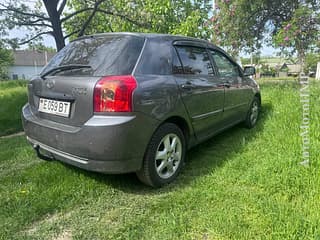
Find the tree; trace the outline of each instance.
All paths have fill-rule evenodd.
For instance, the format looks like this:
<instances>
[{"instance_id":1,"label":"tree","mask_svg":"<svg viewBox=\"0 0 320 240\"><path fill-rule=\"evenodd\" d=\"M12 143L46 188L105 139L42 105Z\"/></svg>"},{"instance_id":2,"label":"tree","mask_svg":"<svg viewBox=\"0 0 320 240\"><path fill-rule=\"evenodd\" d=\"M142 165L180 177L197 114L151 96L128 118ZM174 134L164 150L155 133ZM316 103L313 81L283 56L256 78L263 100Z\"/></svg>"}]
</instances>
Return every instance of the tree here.
<instances>
[{"instance_id":1,"label":"tree","mask_svg":"<svg viewBox=\"0 0 320 240\"><path fill-rule=\"evenodd\" d=\"M39 1L32 7L25 1L10 0L4 3L0 3L0 12L4 17L0 23L2 26L6 26L10 30L16 28L26 27L25 28L33 33L26 36L28 37L18 44L23 44L27 43L44 35L52 35L55 40L57 49L59 50L64 47L65 43L65 37L63 34L61 22L65 21L65 17L61 18L64 7L65 9L66 0L47 0ZM46 10L46 14L42 9L43 4Z\"/></svg>"},{"instance_id":2,"label":"tree","mask_svg":"<svg viewBox=\"0 0 320 240\"><path fill-rule=\"evenodd\" d=\"M215 11L211 19L212 29L212 40L224 46L232 53L237 54L243 50L250 52L260 49L264 41L274 44L272 40L283 28L285 23L288 23L293 20L303 5L315 13L319 13L320 8L320 4L319 0L287 0L281 1L259 0L216 0ZM296 49L297 49L298 45L291 45ZM265 38L265 34L270 35L270 37ZM303 36L298 35L295 37L299 38Z\"/></svg>"},{"instance_id":3,"label":"tree","mask_svg":"<svg viewBox=\"0 0 320 240\"><path fill-rule=\"evenodd\" d=\"M113 8L108 9L108 10L100 8L101 4L109 2L106 0L100 0L84 1L91 3L90 5L84 4L78 9L74 11L71 9L66 11L67 0L39 0L33 5L24 0L8 0L3 3L0 3L0 14L4 16L0 21L0 34L3 36L7 34L7 30L11 30L15 28L23 28L30 32L25 39L7 39L7 43L15 45L20 44L25 44L40 38L44 35L50 35L54 37L57 50L62 49L65 45L65 40L73 35L77 34L79 36L83 35L92 17L98 12L102 12L107 15L118 16L130 22L135 22L127 16L121 13L115 12ZM63 25L66 24L76 16L87 12L91 13L90 14L89 18L81 25L76 29L67 34L64 34L63 29Z\"/></svg>"},{"instance_id":4,"label":"tree","mask_svg":"<svg viewBox=\"0 0 320 240\"><path fill-rule=\"evenodd\" d=\"M252 52L256 49L261 48L262 41L267 30L272 31L276 31L280 27L282 22L288 20L296 7L294 1L289 0L285 1L253 0L217 0L215 6L215 11L211 20L213 27L213 40L219 44L228 48L233 53L238 53L242 50L246 50L248 52Z\"/></svg>"},{"instance_id":5,"label":"tree","mask_svg":"<svg viewBox=\"0 0 320 240\"><path fill-rule=\"evenodd\" d=\"M120 1L114 0L109 1L105 0L39 0L34 4L30 3L26 0L5 0L5 2L0 4L0 14L4 16L0 21L0 35L5 35L6 31L16 28L25 28L30 32L24 40L16 39L6 40L12 45L25 44L40 38L45 35L52 35L55 40L57 51L65 46L65 40L69 38L75 38L90 33L113 31L133 31L171 33L182 33L192 36L207 36L204 23L208 16L209 7L209 3L198 0L179 0L175 1L167 0L152 1L150 0L144 1L140 0L134 1L124 0ZM66 33L62 30L66 28Z\"/></svg>"},{"instance_id":6,"label":"tree","mask_svg":"<svg viewBox=\"0 0 320 240\"><path fill-rule=\"evenodd\" d=\"M93 11L85 12L74 17L72 20L65 24L66 31L70 34L76 29L77 35L90 34L102 32L126 31L133 32L146 32L165 33L182 34L190 36L208 38L209 36L206 24L210 7L209 2L205 2L198 0L178 0L174 1L170 0L161 0L155 1L151 0L137 1L121 0L123 1L112 0L101 4L99 9L95 15ZM93 4L84 0L72 0L68 2L68 7L78 11L85 5L89 8L94 8ZM105 14L105 11L112 11L115 15ZM78 31L81 26L88 26L82 31ZM130 20L125 17L130 15ZM119 13L126 13L125 15Z\"/></svg>"},{"instance_id":7,"label":"tree","mask_svg":"<svg viewBox=\"0 0 320 240\"><path fill-rule=\"evenodd\" d=\"M12 64L14 59L13 58L12 51L5 48L4 44L1 40L0 42L0 80L7 79L8 77L8 67Z\"/></svg>"},{"instance_id":8,"label":"tree","mask_svg":"<svg viewBox=\"0 0 320 240\"><path fill-rule=\"evenodd\" d=\"M317 68L317 63L320 62L320 54L318 53L319 54L313 53L310 53L306 54L306 56L305 69L310 72L316 72Z\"/></svg>"},{"instance_id":9,"label":"tree","mask_svg":"<svg viewBox=\"0 0 320 240\"><path fill-rule=\"evenodd\" d=\"M306 53L316 47L316 43L320 40L319 36L320 22L319 13L315 12L312 7L307 4L299 7L294 13L292 17L289 21L283 23L282 27L274 37L275 45L284 49L290 49L289 54L297 53L299 61L302 65L302 72L305 65Z\"/></svg>"}]
</instances>

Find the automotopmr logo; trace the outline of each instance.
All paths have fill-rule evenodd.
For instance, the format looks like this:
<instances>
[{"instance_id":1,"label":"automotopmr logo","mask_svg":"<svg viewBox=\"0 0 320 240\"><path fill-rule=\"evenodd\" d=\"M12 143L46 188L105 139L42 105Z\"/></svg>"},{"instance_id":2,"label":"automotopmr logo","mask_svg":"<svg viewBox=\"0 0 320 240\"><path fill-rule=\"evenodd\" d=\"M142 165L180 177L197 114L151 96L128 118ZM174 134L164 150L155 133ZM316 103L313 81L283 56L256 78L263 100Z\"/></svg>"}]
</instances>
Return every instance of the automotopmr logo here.
<instances>
[{"instance_id":1,"label":"automotopmr logo","mask_svg":"<svg viewBox=\"0 0 320 240\"><path fill-rule=\"evenodd\" d=\"M305 166L309 166L310 158L310 95L309 80L307 76L300 76L300 102L302 106L302 116L300 128L300 133L302 144L302 160L301 164Z\"/></svg>"}]
</instances>

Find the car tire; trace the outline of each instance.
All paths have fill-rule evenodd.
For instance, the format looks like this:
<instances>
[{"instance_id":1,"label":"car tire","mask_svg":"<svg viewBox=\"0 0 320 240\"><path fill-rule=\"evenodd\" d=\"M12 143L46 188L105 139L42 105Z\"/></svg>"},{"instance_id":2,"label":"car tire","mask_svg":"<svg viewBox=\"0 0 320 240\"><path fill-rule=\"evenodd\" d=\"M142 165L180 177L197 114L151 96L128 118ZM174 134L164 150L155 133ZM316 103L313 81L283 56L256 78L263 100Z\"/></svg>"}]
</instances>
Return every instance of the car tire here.
<instances>
[{"instance_id":1,"label":"car tire","mask_svg":"<svg viewBox=\"0 0 320 240\"><path fill-rule=\"evenodd\" d=\"M146 150L144 158L142 167L137 173L138 178L144 183L150 186L155 187L160 187L173 181L177 176L181 170L184 162L186 150L186 142L184 134L178 126L172 123L164 123L156 130L151 139Z\"/></svg>"},{"instance_id":2,"label":"car tire","mask_svg":"<svg viewBox=\"0 0 320 240\"><path fill-rule=\"evenodd\" d=\"M251 128L253 128L256 124L259 117L260 111L260 101L258 97L256 96L255 96L252 101L249 108L245 122L244 122L246 127L250 129Z\"/></svg>"}]
</instances>

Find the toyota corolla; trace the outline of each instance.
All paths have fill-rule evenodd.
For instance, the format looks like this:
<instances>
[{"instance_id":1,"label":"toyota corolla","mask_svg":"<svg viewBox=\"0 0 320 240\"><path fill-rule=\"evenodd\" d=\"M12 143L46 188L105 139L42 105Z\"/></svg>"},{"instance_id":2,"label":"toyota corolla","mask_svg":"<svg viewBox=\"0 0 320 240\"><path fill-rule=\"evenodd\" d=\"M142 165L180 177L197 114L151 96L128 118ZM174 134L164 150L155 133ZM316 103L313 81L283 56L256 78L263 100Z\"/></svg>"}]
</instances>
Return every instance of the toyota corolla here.
<instances>
[{"instance_id":1,"label":"toyota corolla","mask_svg":"<svg viewBox=\"0 0 320 240\"><path fill-rule=\"evenodd\" d=\"M56 54L44 68L39 76L31 80L28 85L28 102L22 109L23 126L28 140L42 159L55 159L87 170L108 173L117 173L136 172L139 179L146 184L157 188L174 180L181 170L188 149L241 122L250 129L257 123L261 102L259 87L252 77L255 72L254 67L247 67L243 70L231 57L220 48L206 41L187 37L157 34L110 33L82 37L72 42Z\"/></svg>"}]
</instances>

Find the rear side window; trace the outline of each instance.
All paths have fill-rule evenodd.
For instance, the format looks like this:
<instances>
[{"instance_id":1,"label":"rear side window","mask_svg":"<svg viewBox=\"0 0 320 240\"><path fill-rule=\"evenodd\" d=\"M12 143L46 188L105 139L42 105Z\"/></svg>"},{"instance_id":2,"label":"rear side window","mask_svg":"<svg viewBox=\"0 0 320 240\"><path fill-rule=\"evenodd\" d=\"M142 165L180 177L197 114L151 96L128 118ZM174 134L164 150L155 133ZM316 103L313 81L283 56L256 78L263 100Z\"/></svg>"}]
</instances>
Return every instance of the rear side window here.
<instances>
[{"instance_id":1,"label":"rear side window","mask_svg":"<svg viewBox=\"0 0 320 240\"><path fill-rule=\"evenodd\" d=\"M57 74L62 75L90 75L95 76L118 75L124 75L131 74L141 51L145 39L132 36L114 36L95 36L73 41L56 54L44 69L42 70L41 75L55 68L63 66L74 65L86 65L90 67L90 71L87 69L81 68L74 70L66 71L62 71Z\"/></svg>"},{"instance_id":2,"label":"rear side window","mask_svg":"<svg viewBox=\"0 0 320 240\"><path fill-rule=\"evenodd\" d=\"M197 47L185 46L176 46L176 49L178 53L181 60L183 66L184 74L201 75L213 75L213 69L207 52L206 49Z\"/></svg>"},{"instance_id":3,"label":"rear side window","mask_svg":"<svg viewBox=\"0 0 320 240\"><path fill-rule=\"evenodd\" d=\"M175 49L173 47L172 52L172 73L175 74L184 74L184 71L179 58Z\"/></svg>"},{"instance_id":4,"label":"rear side window","mask_svg":"<svg viewBox=\"0 0 320 240\"><path fill-rule=\"evenodd\" d=\"M171 74L171 69L172 65L171 60L171 53L170 44L166 41L161 40L163 39L148 39L144 48L141 59L137 68L134 73L141 74L166 75Z\"/></svg>"}]
</instances>

